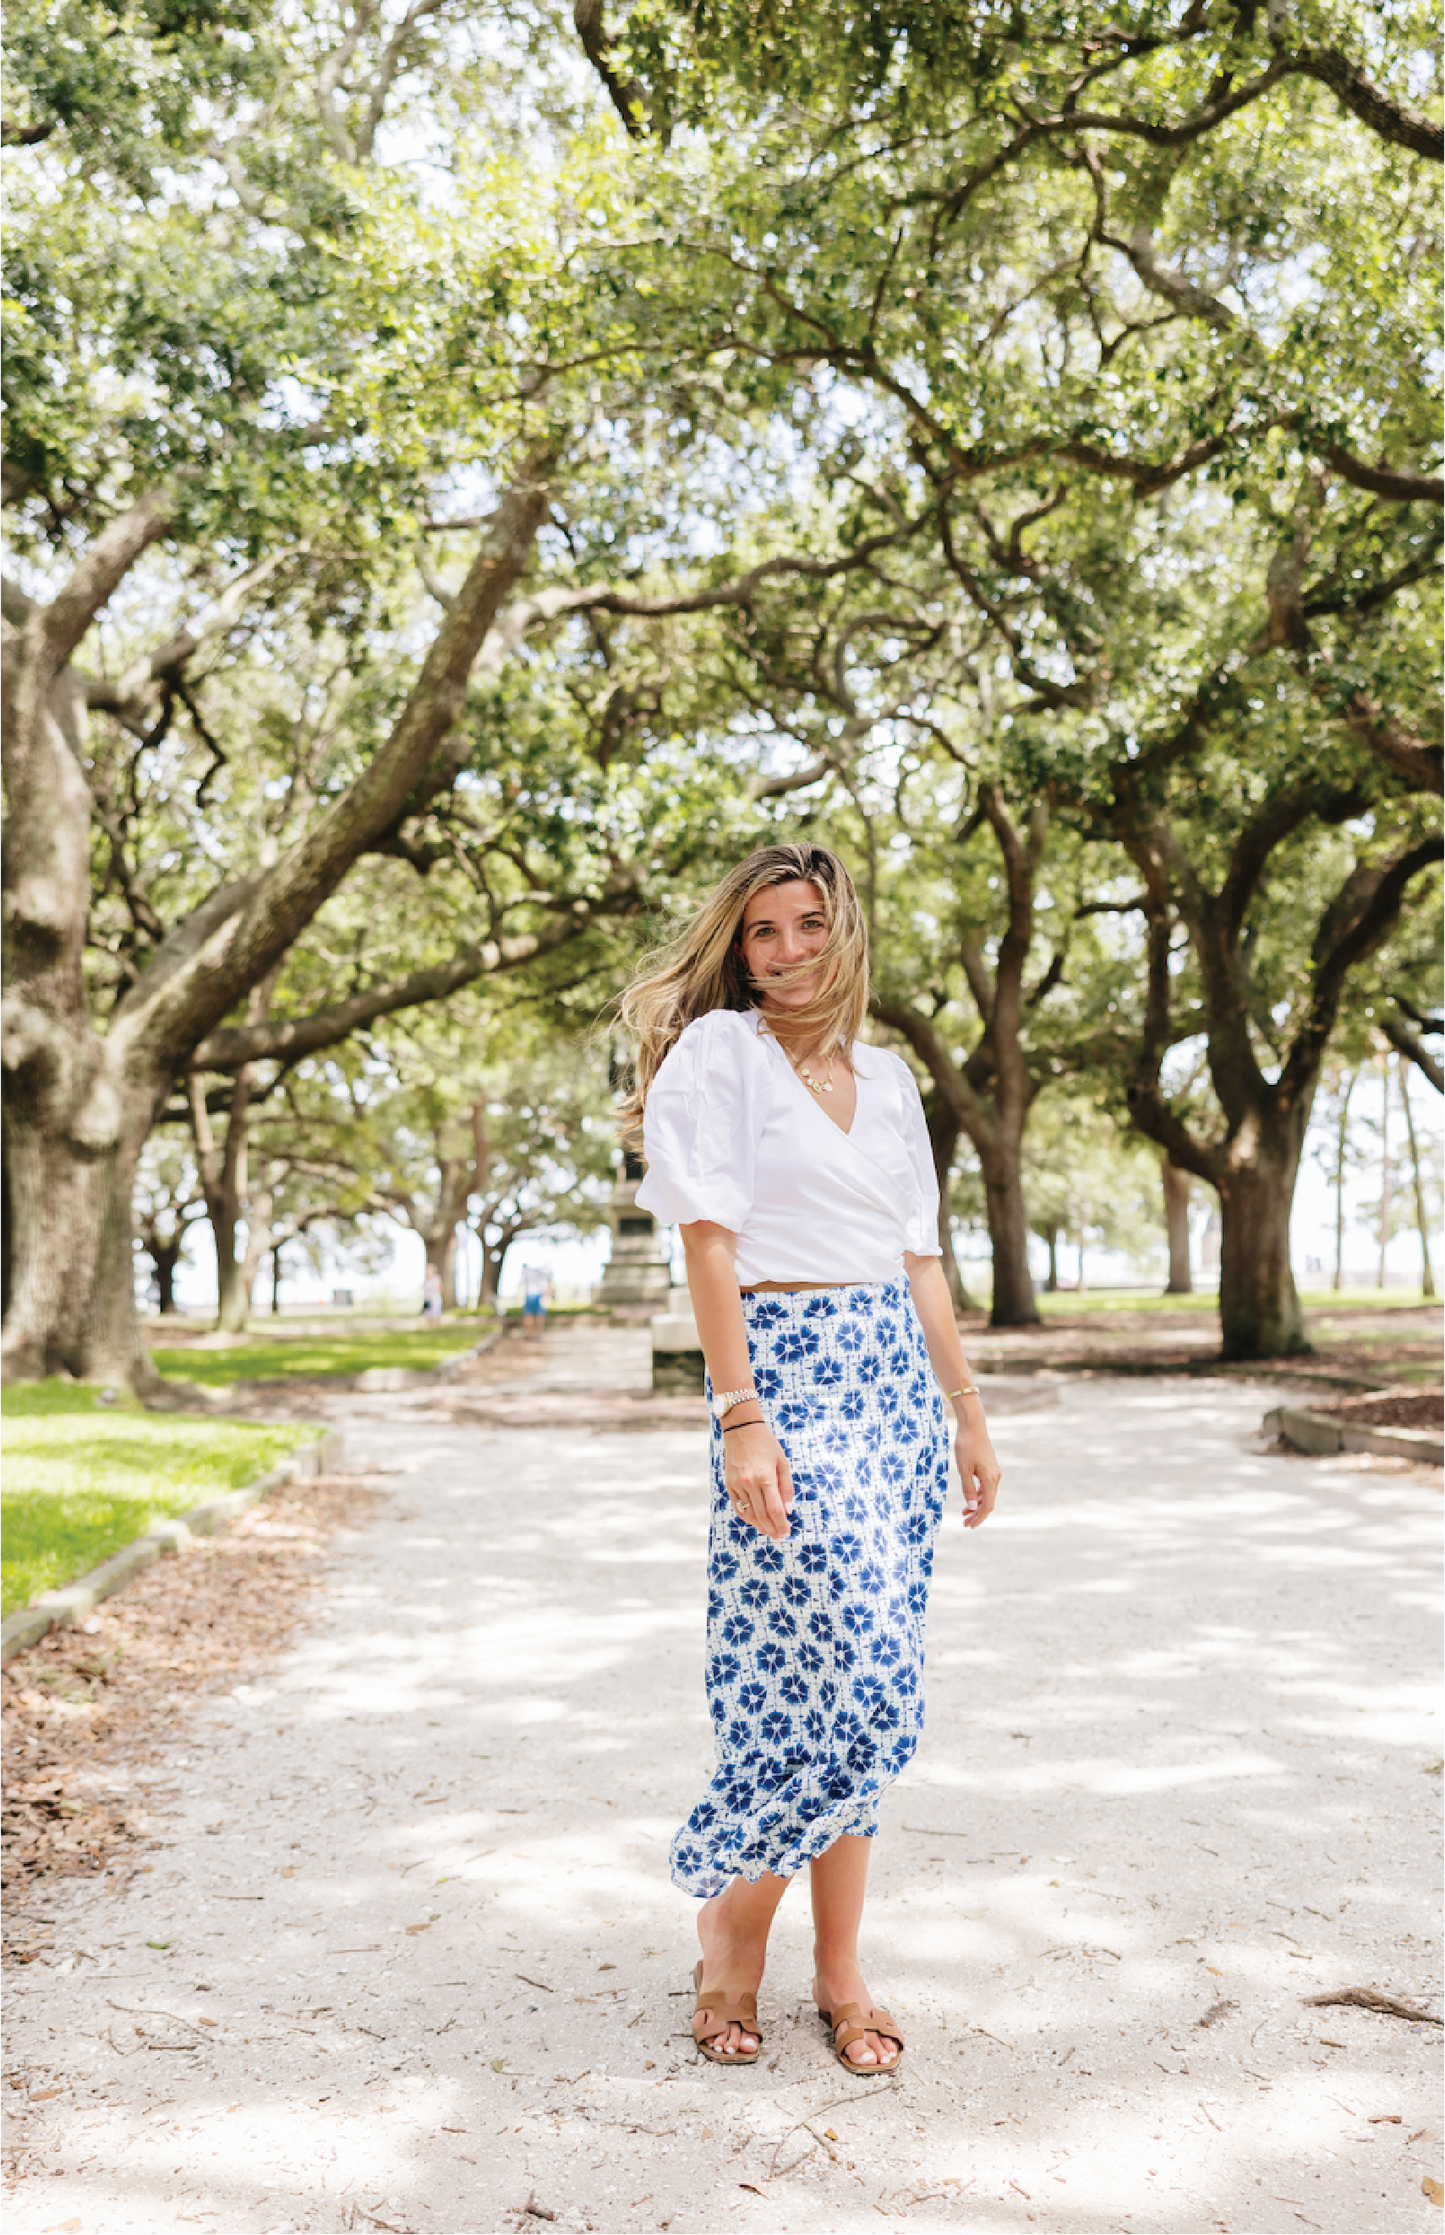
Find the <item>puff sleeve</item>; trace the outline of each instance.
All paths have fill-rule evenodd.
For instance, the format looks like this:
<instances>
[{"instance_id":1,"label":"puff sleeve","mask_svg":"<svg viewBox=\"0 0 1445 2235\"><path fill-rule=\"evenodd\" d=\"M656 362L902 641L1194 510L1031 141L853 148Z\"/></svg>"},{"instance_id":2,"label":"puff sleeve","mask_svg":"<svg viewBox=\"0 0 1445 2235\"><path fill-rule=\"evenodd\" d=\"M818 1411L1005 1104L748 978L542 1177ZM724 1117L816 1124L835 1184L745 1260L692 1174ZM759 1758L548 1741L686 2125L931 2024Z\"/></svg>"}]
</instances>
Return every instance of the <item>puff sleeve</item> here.
<instances>
[{"instance_id":1,"label":"puff sleeve","mask_svg":"<svg viewBox=\"0 0 1445 2235\"><path fill-rule=\"evenodd\" d=\"M765 1061L751 1024L738 1012L716 1010L688 1025L659 1068L646 1097L642 1143L648 1168L635 1200L664 1225L705 1220L740 1233L752 1206L757 1145L771 1093Z\"/></svg>"},{"instance_id":2,"label":"puff sleeve","mask_svg":"<svg viewBox=\"0 0 1445 2235\"><path fill-rule=\"evenodd\" d=\"M942 1255L939 1231L940 1191L917 1079L909 1065L895 1054L892 1058L901 1076L902 1126L911 1179L905 1229L904 1249L915 1256Z\"/></svg>"}]
</instances>

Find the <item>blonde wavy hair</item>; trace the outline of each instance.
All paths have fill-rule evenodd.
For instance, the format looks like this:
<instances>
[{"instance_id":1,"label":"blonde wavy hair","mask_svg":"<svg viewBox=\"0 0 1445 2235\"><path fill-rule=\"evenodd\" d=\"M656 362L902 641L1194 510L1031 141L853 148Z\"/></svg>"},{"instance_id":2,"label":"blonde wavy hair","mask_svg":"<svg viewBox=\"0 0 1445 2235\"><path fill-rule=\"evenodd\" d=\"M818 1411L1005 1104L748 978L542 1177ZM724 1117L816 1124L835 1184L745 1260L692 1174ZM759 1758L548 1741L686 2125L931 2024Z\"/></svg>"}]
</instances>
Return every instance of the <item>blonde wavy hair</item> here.
<instances>
[{"instance_id":1,"label":"blonde wavy hair","mask_svg":"<svg viewBox=\"0 0 1445 2235\"><path fill-rule=\"evenodd\" d=\"M816 1044L837 1050L848 1063L866 1012L869 989L867 929L851 876L842 860L828 849L808 842L762 847L729 871L678 935L649 958L619 1000L618 1016L633 1040L635 1084L619 1110L619 1126L626 1135L640 1127L647 1092L663 1060L690 1021L720 1008L744 1012L760 1005L759 988L745 970L740 945L745 909L756 893L784 883L805 880L819 889L828 926L827 940L816 959L770 983L795 983L822 968L822 987L808 1004L788 1011L790 1024L816 1029Z\"/></svg>"}]
</instances>

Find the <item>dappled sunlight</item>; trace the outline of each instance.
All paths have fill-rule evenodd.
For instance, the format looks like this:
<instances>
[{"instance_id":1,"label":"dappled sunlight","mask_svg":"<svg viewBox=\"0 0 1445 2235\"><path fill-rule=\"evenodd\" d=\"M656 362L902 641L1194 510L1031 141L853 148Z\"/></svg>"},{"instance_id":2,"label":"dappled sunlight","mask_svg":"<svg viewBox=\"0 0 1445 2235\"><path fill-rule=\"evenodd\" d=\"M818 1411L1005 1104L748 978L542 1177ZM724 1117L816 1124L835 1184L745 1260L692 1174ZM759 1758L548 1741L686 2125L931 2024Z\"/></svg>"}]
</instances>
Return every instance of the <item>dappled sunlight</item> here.
<instances>
[{"instance_id":1,"label":"dappled sunlight","mask_svg":"<svg viewBox=\"0 0 1445 2235\"><path fill-rule=\"evenodd\" d=\"M22 2235L78 2215L90 2235L102 2184L110 2228L181 2235L200 2205L221 2211L220 2234L385 2224L435 2235L492 2235L536 2196L564 2227L842 2230L898 2211L916 2228L1262 2234L1307 2222L1345 2234L1416 2224L1428 2171L1439 2030L1303 1999L1359 1979L1428 2000L1438 1976L1437 1928L1419 1898L1438 1796L1439 1721L1407 1589L1423 1596L1438 1509L1418 1485L1260 1457L1250 1392L1088 1384L1062 1408L998 1419L1006 1502L985 1532L945 1523L930 1619L924 1744L882 1809L864 1961L910 2038L898 2079L871 2089L838 2075L810 2007L806 1888L784 1900L762 1999L765 2059L732 2073L695 2062L688 2033L695 1905L667 1884L667 1845L712 1765L702 1670L706 1436L694 1431L623 1437L449 1430L434 1455L417 1419L365 1432L392 1478L389 1518L355 1537L292 1652L218 1704L212 1750L191 1744L151 1862L97 1928L78 1890L64 1891L55 1943L92 1954L15 1990L42 2079L51 2023L70 2028L71 2082L92 2107L59 2133L45 2216L16 2220ZM146 2057L111 2025L171 2028L192 2054Z\"/></svg>"}]
</instances>

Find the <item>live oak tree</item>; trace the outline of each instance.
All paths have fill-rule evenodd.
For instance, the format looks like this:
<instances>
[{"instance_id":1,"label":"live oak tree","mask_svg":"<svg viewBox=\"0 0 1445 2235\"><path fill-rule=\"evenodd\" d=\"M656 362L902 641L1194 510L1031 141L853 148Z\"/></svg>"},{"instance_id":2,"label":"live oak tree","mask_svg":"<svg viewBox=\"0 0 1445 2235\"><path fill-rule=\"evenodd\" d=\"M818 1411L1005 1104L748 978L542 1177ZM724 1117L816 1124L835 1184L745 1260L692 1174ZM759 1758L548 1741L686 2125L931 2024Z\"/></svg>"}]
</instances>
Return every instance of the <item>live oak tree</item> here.
<instances>
[{"instance_id":1,"label":"live oak tree","mask_svg":"<svg viewBox=\"0 0 1445 2235\"><path fill-rule=\"evenodd\" d=\"M992 1319L997 1326L1037 1324L1024 1173L1025 1132L1036 1095L1051 1081L1122 1057L1133 963L1101 913L1080 900L1113 865L1111 848L1085 844L1052 816L1049 787L1017 786L993 729L979 664L991 660L990 620L960 606L952 573L926 518L880 560L828 582L778 581L741 616L724 616L690 664L716 676L713 698L694 688L683 720L735 769L748 768L747 793L767 834L824 836L854 862L875 949L873 1015L916 1064L944 1203L963 1141L979 1168L992 1256ZM879 509L902 503L885 475L870 482L860 472L851 477ZM951 1286L962 1305L962 1283L946 1249Z\"/></svg>"},{"instance_id":2,"label":"live oak tree","mask_svg":"<svg viewBox=\"0 0 1445 2235\"><path fill-rule=\"evenodd\" d=\"M1250 651L1233 615L1171 576L1170 552L1225 488L1260 526L1242 569L1287 633L1258 657L1293 666L1289 688L1397 787L1421 775L1417 643L1403 672L1355 653L1430 562L1411 522L1430 498L1428 381L1415 331L1430 272L1428 69L1416 14L1290 9L985 18L906 9L841 36L786 6L782 41L745 6L696 18L639 8L625 28L577 12L606 127L583 114L543 24L525 52L488 17L415 7L350 16L182 13L161 37L138 18L112 46L94 27L27 17L16 114L14 394L6 475L27 579L8 595L7 1370L141 1373L129 1303L129 1177L152 1117L185 1074L313 1053L373 1018L555 947L637 897L632 863L597 855L583 884L490 879L503 915L460 951L302 1014L246 1025L245 1002L378 848L420 863L458 835L442 811L479 749L476 713L557 629L755 604L763 583L888 562L927 529L965 610L994 640L974 662L999 772L1065 786L1113 843L1132 842L1101 778ZM136 871L126 812L141 756L187 735L194 824L205 834L228 670L259 621L338 634L366 669L351 764L306 794L285 830L205 857L210 877L164 912ZM836 503L820 546L780 532L806 454ZM1289 503L1311 473L1326 528L1288 534L1262 501L1282 469ZM1229 1333L1244 1347L1293 1340L1280 1297ZM100 965L89 939L93 875L125 918ZM1148 694L1139 645L1162 614L1174 649ZM81 648L109 601L123 661ZM425 195L399 151L424 145L446 187ZM1293 614L1286 556L1301 544L1300 595L1345 603ZM96 733L137 749L97 774ZM1219 751L1241 736L1232 714L1209 729ZM1367 512L1345 532L1340 492Z\"/></svg>"},{"instance_id":3,"label":"live oak tree","mask_svg":"<svg viewBox=\"0 0 1445 2235\"><path fill-rule=\"evenodd\" d=\"M218 1133L203 1075L193 1071L185 1079L196 1166L216 1253L218 1330L241 1333L249 1322L257 1278L268 1255L274 1260L287 1243L330 1229L333 1238L354 1221L359 1206L345 1199L348 1193L331 1164L308 1153L304 1130L289 1102L270 1112L253 1103L253 1066L243 1065L216 1098L225 1118Z\"/></svg>"},{"instance_id":4,"label":"live oak tree","mask_svg":"<svg viewBox=\"0 0 1445 2235\"><path fill-rule=\"evenodd\" d=\"M1134 1123L1221 1194L1223 1339L1229 1355L1276 1355L1305 1340L1288 1259L1289 1207L1315 1076L1350 979L1419 899L1439 838L1423 801L1440 786L1431 606L1441 494L1430 374L1440 79L1423 11L1293 6L988 13L898 6L836 25L799 8L725 4L686 14L661 0L633 11L619 43L654 103L736 137L731 187L708 174L709 205L679 197L678 235L732 276L738 346L760 366L809 371L822 415L854 425L859 478L879 487L878 457L897 461L896 501L912 512L928 501L960 611L988 626L977 685L996 765L1135 862L1147 935L1142 1026L1130 1084ZM1192 1035L1206 1047L1219 1127L1201 1134L1170 1104L1170 1054ZM1297 946L1256 974L1252 952L1270 949L1271 888L1290 880ZM1334 867L1336 886L1303 893L1300 848Z\"/></svg>"},{"instance_id":5,"label":"live oak tree","mask_svg":"<svg viewBox=\"0 0 1445 2235\"><path fill-rule=\"evenodd\" d=\"M986 910L969 910L965 892L970 879L955 872L957 897L948 909L929 965L931 1015L897 988L897 971L886 962L872 1012L902 1038L930 1080L936 1109L947 1114L955 1137L966 1133L977 1159L983 1183L992 1262L991 1322L999 1327L1036 1324L1039 1316L1028 1258L1029 1215L1025 1199L1023 1159L1025 1128L1042 1077L1029 1045L1031 1017L1058 981L1062 950L1044 966L1034 965L1036 901L1049 821L1045 802L1034 802L1021 829L995 782L986 780L979 786L979 803L960 833L962 846L985 826L997 848L998 874L988 880L996 889ZM961 976L977 1021L962 1047L948 1000Z\"/></svg>"},{"instance_id":6,"label":"live oak tree","mask_svg":"<svg viewBox=\"0 0 1445 2235\"><path fill-rule=\"evenodd\" d=\"M1134 864L1135 891L1114 888L1085 906L1140 914L1144 931L1138 1035L1125 1069L1130 1113L1179 1170L1209 1181L1224 1212L1220 1311L1229 1355L1271 1355L1303 1345L1303 1325L1289 1265L1289 1213L1315 1082L1353 970L1378 958L1405 916L1429 903L1418 883L1441 853L1431 750L1400 719L1351 721L1350 705L1382 688L1427 709L1431 612L1416 594L1439 539L1433 527L1375 523L1333 485L1309 474L1310 529L1251 502L1174 526L1167 598L1141 594L1151 547L1147 522L1111 524L1109 561L1058 541L1034 571L1088 590L1092 655L1109 698L1103 719L1015 719L1014 781L1051 799L1080 835ZM1180 1091L1184 1065L1205 1060L1212 1095L1197 1123ZM1283 526L1293 530L1281 565L1267 543ZM1198 649L1213 638L1213 658L1199 679Z\"/></svg>"},{"instance_id":7,"label":"live oak tree","mask_svg":"<svg viewBox=\"0 0 1445 2235\"><path fill-rule=\"evenodd\" d=\"M501 676L572 612L666 612L749 598L719 534L707 562L677 492L689 458L705 457L703 508L724 531L745 456L762 447L751 394L733 400L712 368L728 323L677 260L646 241L633 259L608 236L637 232L632 193L569 90L569 60L503 34L503 17L417 5L349 15L198 9L165 26L128 18L118 47L101 26L25 17L13 136L11 395L5 488L16 514L17 577L6 587L6 1372L146 1377L130 1302L131 1194L138 1153L180 1079L314 1053L382 1014L531 961L637 901L631 865L594 855L579 885L486 873L509 858L507 831L460 834L491 897L478 930L451 952L303 1014L248 1016L246 1006L354 874L379 851L423 866L458 841L457 788ZM189 854L159 862L171 906L136 861L158 758L185 797ZM242 688L259 673L290 733L248 828L234 808L253 770ZM347 701L339 748L294 677L261 672L309 632ZM851 560L776 549L757 564L808 569ZM434 194L409 160L421 144L446 183Z\"/></svg>"},{"instance_id":8,"label":"live oak tree","mask_svg":"<svg viewBox=\"0 0 1445 2235\"><path fill-rule=\"evenodd\" d=\"M16 187L14 385L7 476L33 590L7 589L7 1370L144 1376L131 1313L130 1212L135 1161L158 1110L209 1034L268 975L359 859L454 780L467 682L490 631L503 657L511 596L530 562L556 444L548 414L516 396L476 398L506 354L484 339L461 366L453 349L460 305L418 290L439 326L426 353L384 318L388 256L416 245L416 200L372 216L359 166L411 34L377 16L329 46L319 22L259 42L220 19L201 28L248 55L205 125L158 98L118 117L85 105L36 146ZM278 849L211 863L210 890L167 922L139 884L90 774L89 722L101 713L150 750L163 744L178 703L201 735L211 728L192 681L197 658L280 591L319 592L323 614L374 611L398 517L460 453L492 480L492 523L442 624L373 710L369 749L350 778L311 798ZM150 610L177 614L116 674L76 664L96 618L162 550L172 559L170 600L151 587ZM88 982L91 853L107 840L141 951L97 1001ZM492 197L493 238L467 276L523 291L525 222L509 230L503 184ZM392 417L377 408L405 352L455 430L448 456L412 395ZM471 973L519 958L498 941L481 941ZM299 68L305 97L286 97Z\"/></svg>"},{"instance_id":9,"label":"live oak tree","mask_svg":"<svg viewBox=\"0 0 1445 2235\"><path fill-rule=\"evenodd\" d=\"M175 1313L175 1276L188 1251L192 1228L206 1218L206 1204L194 1163L180 1144L157 1134L147 1145L138 1174L135 1199L135 1235L138 1252L150 1261L156 1286L157 1307L162 1316Z\"/></svg>"},{"instance_id":10,"label":"live oak tree","mask_svg":"<svg viewBox=\"0 0 1445 2235\"><path fill-rule=\"evenodd\" d=\"M1049 1249L1045 1292L1058 1292L1061 1286L1060 1252L1067 1243L1077 1252L1070 1285L1080 1292L1088 1287L1088 1252L1099 1249L1122 1254L1136 1266L1153 1267L1166 1240L1159 1215L1158 1158L1144 1140L1119 1126L1098 1078L1068 1080L1045 1100L1028 1137L1025 1174L1032 1228Z\"/></svg>"},{"instance_id":11,"label":"live oak tree","mask_svg":"<svg viewBox=\"0 0 1445 2235\"><path fill-rule=\"evenodd\" d=\"M283 1137L319 1192L329 1187L346 1213L373 1227L379 1218L418 1235L441 1282L445 1309L458 1306L457 1254L460 1231L471 1228L482 1242L481 1304L495 1304L502 1262L512 1242L537 1229L585 1232L603 1222L616 1151L605 1059L597 1040L560 1033L539 1024L530 1005L486 1004L474 995L397 1017L382 1031L358 1036L325 1060L302 1067L285 1084Z\"/></svg>"}]
</instances>

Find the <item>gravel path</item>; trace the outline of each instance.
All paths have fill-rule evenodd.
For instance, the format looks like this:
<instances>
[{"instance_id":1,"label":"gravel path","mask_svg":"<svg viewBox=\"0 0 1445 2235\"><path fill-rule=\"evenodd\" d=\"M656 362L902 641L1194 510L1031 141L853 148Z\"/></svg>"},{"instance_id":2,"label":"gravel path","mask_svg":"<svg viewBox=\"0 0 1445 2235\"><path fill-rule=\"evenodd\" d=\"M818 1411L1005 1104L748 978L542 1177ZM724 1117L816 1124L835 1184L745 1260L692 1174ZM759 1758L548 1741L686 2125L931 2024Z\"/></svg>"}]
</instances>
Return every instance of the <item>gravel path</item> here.
<instances>
[{"instance_id":1,"label":"gravel path","mask_svg":"<svg viewBox=\"0 0 1445 2235\"><path fill-rule=\"evenodd\" d=\"M1302 1999L1361 1983L1440 2007L1433 1848L1440 1790L1434 1597L1440 1478L1393 1463L1267 1453L1253 1430L1278 1392L1209 1383L1096 1381L1017 1392L996 1418L1007 1504L979 1535L947 1523L931 1615L928 1736L884 1812L865 1960L910 2040L895 2081L852 2082L830 2062L809 2011L805 1892L784 1904L763 2003L768 2049L756 2069L729 2073L694 2060L687 2034L693 1906L665 1883L665 1845L710 1765L700 1677L703 1434L499 1428L447 1416L445 1395L337 1401L353 1463L379 1469L374 1517L330 1549L330 1590L293 1648L222 1702L179 1709L171 1761L178 1792L144 1874L54 1887L48 1952L10 1978L11 2235L388 2229L447 2235L508 2229L861 2231L883 2214L932 2230L1392 2230L1437 2224L1421 2183L1440 2174L1439 2027ZM563 1349L549 1352L548 1387L569 1386Z\"/></svg>"}]
</instances>

